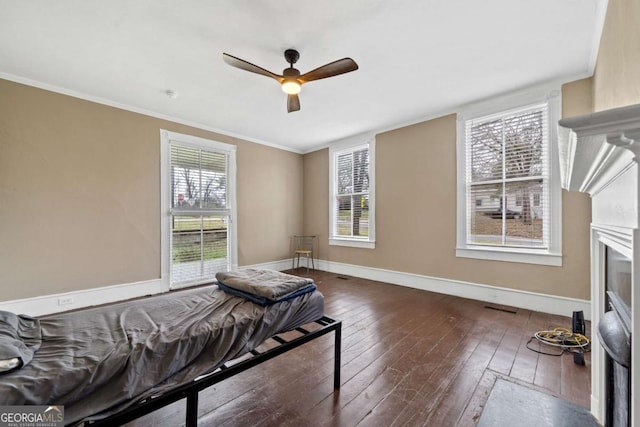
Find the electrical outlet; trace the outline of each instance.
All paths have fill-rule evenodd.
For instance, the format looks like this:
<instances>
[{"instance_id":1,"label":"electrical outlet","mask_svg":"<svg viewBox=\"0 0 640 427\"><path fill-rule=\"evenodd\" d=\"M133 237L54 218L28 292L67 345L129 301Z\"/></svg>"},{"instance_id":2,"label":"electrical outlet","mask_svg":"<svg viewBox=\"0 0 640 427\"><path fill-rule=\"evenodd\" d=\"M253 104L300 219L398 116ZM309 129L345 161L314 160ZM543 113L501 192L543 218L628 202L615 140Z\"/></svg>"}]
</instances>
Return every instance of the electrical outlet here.
<instances>
[{"instance_id":1,"label":"electrical outlet","mask_svg":"<svg viewBox=\"0 0 640 427\"><path fill-rule=\"evenodd\" d=\"M58 299L58 305L61 306L69 305L73 303L73 298L71 297L62 297Z\"/></svg>"}]
</instances>

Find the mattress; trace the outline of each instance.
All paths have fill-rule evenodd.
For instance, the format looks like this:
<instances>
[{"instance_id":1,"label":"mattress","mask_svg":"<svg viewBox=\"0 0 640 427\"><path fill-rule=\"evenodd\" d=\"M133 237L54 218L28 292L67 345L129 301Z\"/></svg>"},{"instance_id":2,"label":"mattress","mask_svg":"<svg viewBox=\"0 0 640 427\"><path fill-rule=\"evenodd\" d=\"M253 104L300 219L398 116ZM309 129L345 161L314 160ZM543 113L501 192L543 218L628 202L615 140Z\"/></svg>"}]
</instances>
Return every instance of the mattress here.
<instances>
[{"instance_id":1,"label":"mattress","mask_svg":"<svg viewBox=\"0 0 640 427\"><path fill-rule=\"evenodd\" d=\"M140 400L185 383L214 370L224 363L250 351L272 336L318 319L324 314L324 298L320 292L315 291L290 300L263 307L238 297L229 295L214 285L121 303L40 318L42 342L30 363L23 367L0 377L0 405L65 405L65 423L72 423L89 417L102 418Z\"/></svg>"}]
</instances>

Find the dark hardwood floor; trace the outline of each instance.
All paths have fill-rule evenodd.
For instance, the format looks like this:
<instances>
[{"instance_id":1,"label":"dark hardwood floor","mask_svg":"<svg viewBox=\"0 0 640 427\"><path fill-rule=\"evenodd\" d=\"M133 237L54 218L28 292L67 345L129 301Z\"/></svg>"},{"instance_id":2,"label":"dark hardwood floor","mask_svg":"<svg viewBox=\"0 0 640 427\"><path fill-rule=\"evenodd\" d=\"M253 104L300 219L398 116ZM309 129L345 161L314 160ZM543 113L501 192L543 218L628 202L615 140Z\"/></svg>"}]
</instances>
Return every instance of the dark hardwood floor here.
<instances>
[{"instance_id":1,"label":"dark hardwood floor","mask_svg":"<svg viewBox=\"0 0 640 427\"><path fill-rule=\"evenodd\" d=\"M313 278L325 298L325 313L343 321L342 350L342 385L338 393L333 391L333 335L323 337L236 376L200 393L199 426L475 426L496 378L503 378L587 407L590 399L590 356L586 354L586 366L575 365L570 354L557 357L538 354L525 347L535 331L561 326L570 328L572 319L508 307L487 308L487 303L350 277L342 277L332 273L299 269L298 274ZM178 402L129 424L133 426L178 426L184 423L184 402Z\"/></svg>"}]
</instances>

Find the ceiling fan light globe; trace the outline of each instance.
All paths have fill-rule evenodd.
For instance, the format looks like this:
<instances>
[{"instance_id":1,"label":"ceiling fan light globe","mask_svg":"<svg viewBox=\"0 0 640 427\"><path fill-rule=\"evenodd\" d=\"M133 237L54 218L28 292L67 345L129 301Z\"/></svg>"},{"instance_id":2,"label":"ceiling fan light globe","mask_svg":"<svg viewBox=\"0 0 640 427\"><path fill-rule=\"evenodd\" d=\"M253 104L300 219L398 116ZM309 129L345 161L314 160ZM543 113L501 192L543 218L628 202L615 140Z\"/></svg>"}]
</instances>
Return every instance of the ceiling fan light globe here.
<instances>
[{"instance_id":1,"label":"ceiling fan light globe","mask_svg":"<svg viewBox=\"0 0 640 427\"><path fill-rule=\"evenodd\" d=\"M301 90L301 86L299 82L295 81L284 81L281 86L283 91L288 94L291 95L295 95L299 94Z\"/></svg>"}]
</instances>

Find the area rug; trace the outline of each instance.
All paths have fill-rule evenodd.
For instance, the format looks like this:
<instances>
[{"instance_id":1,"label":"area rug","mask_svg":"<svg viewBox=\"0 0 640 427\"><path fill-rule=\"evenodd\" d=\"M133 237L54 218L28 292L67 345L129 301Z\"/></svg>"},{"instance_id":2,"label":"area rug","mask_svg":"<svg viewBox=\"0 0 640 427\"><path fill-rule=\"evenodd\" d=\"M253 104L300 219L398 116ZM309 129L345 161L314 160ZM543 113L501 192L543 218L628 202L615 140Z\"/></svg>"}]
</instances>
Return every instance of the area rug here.
<instances>
[{"instance_id":1,"label":"area rug","mask_svg":"<svg viewBox=\"0 0 640 427\"><path fill-rule=\"evenodd\" d=\"M494 385L477 425L479 427L554 427L558 426L567 427L595 427L599 425L587 409L556 397L504 380L498 379Z\"/></svg>"}]
</instances>

